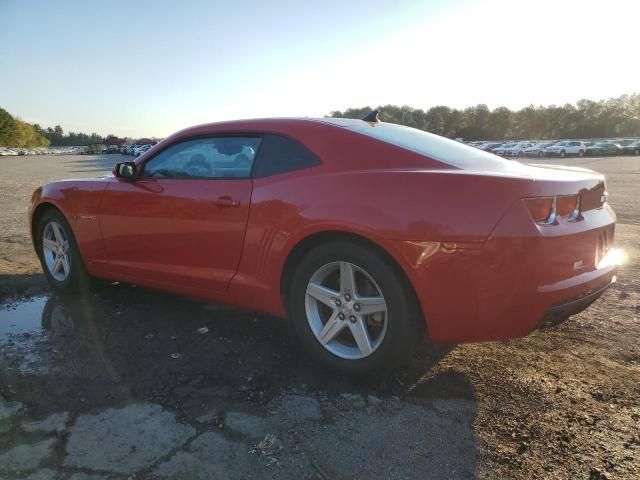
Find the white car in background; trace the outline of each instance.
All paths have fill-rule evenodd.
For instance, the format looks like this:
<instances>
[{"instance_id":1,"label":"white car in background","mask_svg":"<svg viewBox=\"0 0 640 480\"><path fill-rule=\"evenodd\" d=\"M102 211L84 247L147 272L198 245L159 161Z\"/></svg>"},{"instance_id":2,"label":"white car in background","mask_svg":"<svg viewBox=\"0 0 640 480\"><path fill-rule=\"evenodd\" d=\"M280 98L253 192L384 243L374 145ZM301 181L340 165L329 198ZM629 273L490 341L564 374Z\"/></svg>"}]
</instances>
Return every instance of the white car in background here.
<instances>
[{"instance_id":1,"label":"white car in background","mask_svg":"<svg viewBox=\"0 0 640 480\"><path fill-rule=\"evenodd\" d=\"M562 158L568 155L576 155L582 158L585 154L587 149L587 145L581 141L562 141L544 148L545 156L558 156Z\"/></svg>"}]
</instances>

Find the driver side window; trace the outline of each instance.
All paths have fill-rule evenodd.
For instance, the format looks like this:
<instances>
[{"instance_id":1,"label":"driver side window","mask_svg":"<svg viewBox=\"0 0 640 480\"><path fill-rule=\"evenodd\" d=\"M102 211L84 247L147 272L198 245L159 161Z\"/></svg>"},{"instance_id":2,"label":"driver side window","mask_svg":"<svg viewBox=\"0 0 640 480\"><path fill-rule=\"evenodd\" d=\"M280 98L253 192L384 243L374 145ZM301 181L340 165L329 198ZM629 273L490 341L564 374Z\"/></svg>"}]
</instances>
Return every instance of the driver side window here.
<instances>
[{"instance_id":1,"label":"driver side window","mask_svg":"<svg viewBox=\"0 0 640 480\"><path fill-rule=\"evenodd\" d=\"M140 176L146 178L198 179L231 178L249 178L257 150L262 140L260 137L225 136L216 136L216 137L193 139L177 143L163 150L145 163Z\"/></svg>"}]
</instances>

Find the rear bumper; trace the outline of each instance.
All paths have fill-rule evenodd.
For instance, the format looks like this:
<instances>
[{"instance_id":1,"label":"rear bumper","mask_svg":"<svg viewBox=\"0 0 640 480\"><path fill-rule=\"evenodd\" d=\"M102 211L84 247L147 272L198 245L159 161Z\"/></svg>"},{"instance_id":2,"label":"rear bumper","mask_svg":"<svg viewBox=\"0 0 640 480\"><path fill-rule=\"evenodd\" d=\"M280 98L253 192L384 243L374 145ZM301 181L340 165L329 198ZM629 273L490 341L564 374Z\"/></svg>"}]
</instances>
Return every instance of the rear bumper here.
<instances>
[{"instance_id":1,"label":"rear bumper","mask_svg":"<svg viewBox=\"0 0 640 480\"><path fill-rule=\"evenodd\" d=\"M552 306L543 317L538 327L540 329L552 327L563 322L571 316L580 313L588 307L604 293L615 281L615 275L610 281L599 287L579 297L569 301Z\"/></svg>"}]
</instances>

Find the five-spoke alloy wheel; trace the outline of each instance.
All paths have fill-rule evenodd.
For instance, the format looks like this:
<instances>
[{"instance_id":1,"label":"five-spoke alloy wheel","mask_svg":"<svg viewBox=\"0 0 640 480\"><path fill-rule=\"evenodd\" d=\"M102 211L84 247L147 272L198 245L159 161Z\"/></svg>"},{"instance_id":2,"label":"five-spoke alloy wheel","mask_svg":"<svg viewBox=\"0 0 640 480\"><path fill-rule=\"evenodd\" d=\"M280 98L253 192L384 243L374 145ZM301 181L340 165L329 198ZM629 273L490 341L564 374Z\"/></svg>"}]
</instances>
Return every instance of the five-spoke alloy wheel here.
<instances>
[{"instance_id":1,"label":"five-spoke alloy wheel","mask_svg":"<svg viewBox=\"0 0 640 480\"><path fill-rule=\"evenodd\" d=\"M42 245L44 261L51 276L55 279L61 282L65 280L71 272L71 259L69 242L62 227L55 221L51 221L45 226L42 241Z\"/></svg>"},{"instance_id":2,"label":"five-spoke alloy wheel","mask_svg":"<svg viewBox=\"0 0 640 480\"><path fill-rule=\"evenodd\" d=\"M307 285L305 310L309 326L319 342L328 350L336 356L347 359L360 359L370 355L382 344L387 328L387 308L385 299L375 281L363 268L345 261L334 261L319 268L312 276Z\"/></svg>"},{"instance_id":3,"label":"five-spoke alloy wheel","mask_svg":"<svg viewBox=\"0 0 640 480\"><path fill-rule=\"evenodd\" d=\"M324 365L348 374L363 374L386 369L408 358L423 337L425 326L415 295L407 279L394 261L375 248L349 241L336 241L316 246L302 258L292 277L289 288L289 314L304 348Z\"/></svg>"},{"instance_id":4,"label":"five-spoke alloy wheel","mask_svg":"<svg viewBox=\"0 0 640 480\"><path fill-rule=\"evenodd\" d=\"M90 288L91 279L86 269L71 228L65 217L57 209L49 208L38 219L35 241L36 250L40 259L45 276L50 285L61 292L69 292L83 290Z\"/></svg>"}]
</instances>

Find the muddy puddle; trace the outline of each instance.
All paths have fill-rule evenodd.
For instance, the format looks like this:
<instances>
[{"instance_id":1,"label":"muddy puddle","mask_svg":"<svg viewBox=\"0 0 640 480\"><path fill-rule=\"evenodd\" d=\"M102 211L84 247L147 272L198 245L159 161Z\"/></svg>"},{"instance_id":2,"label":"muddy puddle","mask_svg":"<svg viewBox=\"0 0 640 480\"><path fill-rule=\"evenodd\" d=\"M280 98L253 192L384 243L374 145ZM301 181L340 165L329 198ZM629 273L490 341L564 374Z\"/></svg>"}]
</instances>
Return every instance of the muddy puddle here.
<instances>
[{"instance_id":1,"label":"muddy puddle","mask_svg":"<svg viewBox=\"0 0 640 480\"><path fill-rule=\"evenodd\" d=\"M38 296L12 304L0 305L0 343L4 343L10 337L21 334L36 334L41 332L42 328L42 316L48 297L44 296Z\"/></svg>"}]
</instances>

